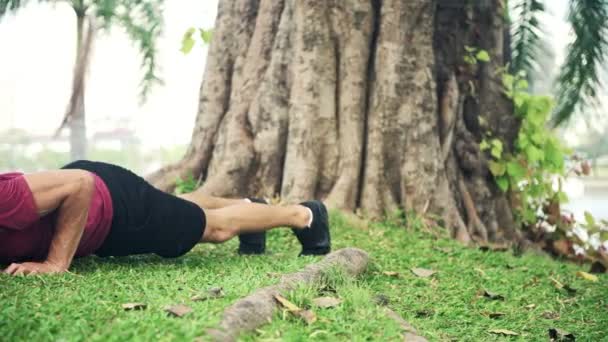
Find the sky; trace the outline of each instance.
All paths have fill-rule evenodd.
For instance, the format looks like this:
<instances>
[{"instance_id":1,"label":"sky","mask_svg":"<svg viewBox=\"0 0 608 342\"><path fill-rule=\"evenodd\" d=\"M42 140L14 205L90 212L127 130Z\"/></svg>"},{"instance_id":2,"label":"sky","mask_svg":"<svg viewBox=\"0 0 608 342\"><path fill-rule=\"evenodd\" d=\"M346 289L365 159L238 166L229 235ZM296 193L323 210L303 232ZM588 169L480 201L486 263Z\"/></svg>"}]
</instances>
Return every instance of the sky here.
<instances>
[{"instance_id":1,"label":"sky","mask_svg":"<svg viewBox=\"0 0 608 342\"><path fill-rule=\"evenodd\" d=\"M136 49L122 30L115 29L108 33L100 33L95 40L90 69L87 77L85 101L89 134L99 130L112 130L112 121L124 122L124 126L133 128L144 145L149 148L189 143L197 109L199 88L202 79L207 51L207 47L198 43L189 55L180 52L182 34L190 27L212 28L217 12L217 0L167 0L165 7L165 28L158 47L159 72L165 84L154 88L145 104L139 105L139 84L143 75L140 67L141 59ZM60 2L56 5L31 3L17 14L5 17L0 23L0 131L10 128L21 128L38 135L48 135L53 134L64 115L70 92L72 72L75 55L76 26L74 13L67 4Z\"/></svg>"},{"instance_id":2,"label":"sky","mask_svg":"<svg viewBox=\"0 0 608 342\"><path fill-rule=\"evenodd\" d=\"M198 43L190 54L185 55L179 51L182 35L190 27L212 28L217 10L217 0L168 0L165 5L165 28L158 47L159 71L165 85L155 87L149 97L147 102L141 105L138 98L140 81L142 76L139 54L122 30L115 29L97 36L87 80L86 97L87 123L90 135L97 131L110 130L116 122L133 129L145 147L150 148L189 143L197 109L199 89L203 74L207 50L206 46ZM21 128L38 135L49 135L54 132L65 112L69 95L75 52L75 17L70 7L60 1L57 5L39 4L33 2L17 14L5 17L0 23L0 131L10 128ZM563 57L569 29L564 20L568 0L551 0L546 2L550 14L543 17L556 52L559 66Z\"/></svg>"}]
</instances>

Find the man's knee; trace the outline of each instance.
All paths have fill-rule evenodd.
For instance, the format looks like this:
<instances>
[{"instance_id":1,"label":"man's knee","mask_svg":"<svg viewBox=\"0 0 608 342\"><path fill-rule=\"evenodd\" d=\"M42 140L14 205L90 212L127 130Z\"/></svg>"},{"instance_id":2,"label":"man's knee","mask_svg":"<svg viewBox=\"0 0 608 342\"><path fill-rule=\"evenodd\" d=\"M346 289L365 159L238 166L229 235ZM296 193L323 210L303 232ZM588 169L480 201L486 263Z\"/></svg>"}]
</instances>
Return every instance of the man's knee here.
<instances>
[{"instance_id":1,"label":"man's knee","mask_svg":"<svg viewBox=\"0 0 608 342\"><path fill-rule=\"evenodd\" d=\"M202 242L215 243L222 243L231 239L235 235L233 231L215 227L213 226L207 225L203 235Z\"/></svg>"}]
</instances>

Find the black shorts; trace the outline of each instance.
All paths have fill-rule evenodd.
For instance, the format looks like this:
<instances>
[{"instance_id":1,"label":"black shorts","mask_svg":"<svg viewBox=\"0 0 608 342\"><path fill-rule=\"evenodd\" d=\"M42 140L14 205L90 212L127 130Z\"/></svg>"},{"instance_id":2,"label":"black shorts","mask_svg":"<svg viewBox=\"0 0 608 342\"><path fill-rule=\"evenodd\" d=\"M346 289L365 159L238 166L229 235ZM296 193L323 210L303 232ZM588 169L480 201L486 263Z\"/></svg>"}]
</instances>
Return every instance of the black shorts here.
<instances>
[{"instance_id":1,"label":"black shorts","mask_svg":"<svg viewBox=\"0 0 608 342\"><path fill-rule=\"evenodd\" d=\"M80 160L73 162L63 167L63 169L82 169L96 174L104 181L110 193L113 206L113 217L110 232L101 246L94 254L101 256L119 256L152 253L165 257L178 257L188 252L201 240L206 222L206 218L202 209L196 204L158 190L134 173L121 167L105 163Z\"/></svg>"}]
</instances>

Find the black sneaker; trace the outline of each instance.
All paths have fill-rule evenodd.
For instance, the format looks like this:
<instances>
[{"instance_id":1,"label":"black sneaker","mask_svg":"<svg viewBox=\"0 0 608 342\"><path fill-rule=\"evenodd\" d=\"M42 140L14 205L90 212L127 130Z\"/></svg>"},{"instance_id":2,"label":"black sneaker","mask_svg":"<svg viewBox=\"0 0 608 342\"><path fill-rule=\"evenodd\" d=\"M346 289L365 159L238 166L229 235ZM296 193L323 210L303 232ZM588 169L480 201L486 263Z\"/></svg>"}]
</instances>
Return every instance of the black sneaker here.
<instances>
[{"instance_id":1,"label":"black sneaker","mask_svg":"<svg viewBox=\"0 0 608 342\"><path fill-rule=\"evenodd\" d=\"M327 210L324 204L319 201L307 201L300 204L309 208L313 214L313 222L309 228L301 229L292 229L302 246L302 250L299 256L310 255L324 255L329 253L331 249L331 241L330 236Z\"/></svg>"},{"instance_id":2,"label":"black sneaker","mask_svg":"<svg viewBox=\"0 0 608 342\"><path fill-rule=\"evenodd\" d=\"M266 232L259 232L257 233L248 233L239 235L239 243L238 253L242 255L249 255L262 254L265 252L266 238ZM268 204L267 200L254 198L248 198L253 203Z\"/></svg>"}]
</instances>

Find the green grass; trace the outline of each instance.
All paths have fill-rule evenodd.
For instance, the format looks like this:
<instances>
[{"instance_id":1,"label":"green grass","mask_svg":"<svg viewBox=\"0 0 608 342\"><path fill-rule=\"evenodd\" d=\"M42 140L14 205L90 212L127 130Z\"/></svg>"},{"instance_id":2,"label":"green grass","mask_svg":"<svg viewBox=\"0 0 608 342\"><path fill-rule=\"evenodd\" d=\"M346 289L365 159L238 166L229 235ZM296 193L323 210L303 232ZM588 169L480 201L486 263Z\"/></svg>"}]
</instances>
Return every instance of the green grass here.
<instances>
[{"instance_id":1,"label":"green grass","mask_svg":"<svg viewBox=\"0 0 608 342\"><path fill-rule=\"evenodd\" d=\"M511 252L488 252L463 248L449 240L439 239L415 229L406 229L396 222L371 225L368 229L354 228L343 216L332 214L333 239L336 248L355 246L367 250L373 258L369 270L355 281L336 275L330 276L324 289L312 287L300 288L287 296L295 303L305 308L321 292L335 289L330 294L344 300L337 308L313 309L319 321L309 325L285 312L278 313L271 323L251 334L240 337L244 341L293 341L318 340L381 341L400 340L399 326L384 315L383 308L373 304L373 297L381 293L390 299L390 306L432 341L488 341L492 340L546 341L548 328L554 327L573 332L580 341L607 341L608 319L608 277L600 274L597 284L577 277L576 272L587 268L537 255L514 256ZM72 275L16 278L0 276L0 340L5 341L158 341L181 341L204 337L204 331L218 322L224 307L258 287L276 283L276 273L293 272L317 259L311 257L297 258L298 245L289 230L276 230L269 234L268 248L270 253L264 256L240 257L235 254L236 240L220 246L202 245L182 258L166 260L153 256L107 259L89 257L75 261ZM201 302L192 302L190 298L214 286L224 287L225 297ZM193 312L181 318L168 317L162 308L179 302L194 308ZM417 278L408 270L413 267L430 268L439 272L430 278ZM121 304L140 301L149 305L144 311L123 311ZM515 338L489 334L488 329L508 329L521 334ZM556 289L550 277L577 289L574 295ZM490 300L479 295L485 289L503 295L505 300ZM504 316L494 319L487 317L490 312L503 312ZM545 311L558 315L557 319L543 318ZM384 271L400 272L398 277L384 275Z\"/></svg>"}]
</instances>

